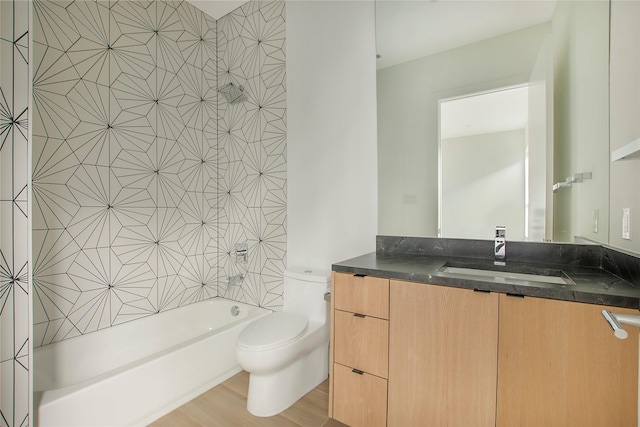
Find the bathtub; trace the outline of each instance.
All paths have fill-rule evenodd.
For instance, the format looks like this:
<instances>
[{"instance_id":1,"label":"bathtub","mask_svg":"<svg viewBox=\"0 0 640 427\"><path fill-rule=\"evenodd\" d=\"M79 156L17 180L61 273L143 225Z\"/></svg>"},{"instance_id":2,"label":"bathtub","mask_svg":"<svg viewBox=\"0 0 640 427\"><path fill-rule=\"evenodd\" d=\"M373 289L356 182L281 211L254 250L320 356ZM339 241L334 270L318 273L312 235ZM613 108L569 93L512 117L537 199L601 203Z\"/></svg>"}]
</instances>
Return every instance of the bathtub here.
<instances>
[{"instance_id":1,"label":"bathtub","mask_svg":"<svg viewBox=\"0 0 640 427\"><path fill-rule=\"evenodd\" d=\"M41 347L34 350L34 406L36 410L36 426L44 427L53 426L78 427L103 426L143 426L164 415L240 371L235 354L235 342L240 332L249 322L271 311L220 298L214 298L88 334ZM231 312L234 306L239 307L239 315L233 316Z\"/></svg>"}]
</instances>

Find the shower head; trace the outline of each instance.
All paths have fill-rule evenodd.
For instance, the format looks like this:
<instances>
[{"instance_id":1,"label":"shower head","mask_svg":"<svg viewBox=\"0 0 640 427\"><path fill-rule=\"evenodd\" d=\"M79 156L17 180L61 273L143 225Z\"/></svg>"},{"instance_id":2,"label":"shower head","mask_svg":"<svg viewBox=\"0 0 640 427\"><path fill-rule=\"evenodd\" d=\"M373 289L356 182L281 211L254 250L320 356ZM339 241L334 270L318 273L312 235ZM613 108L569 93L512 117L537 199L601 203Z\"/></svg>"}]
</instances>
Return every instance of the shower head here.
<instances>
[{"instance_id":1,"label":"shower head","mask_svg":"<svg viewBox=\"0 0 640 427\"><path fill-rule=\"evenodd\" d=\"M217 90L225 97L225 98L229 103L233 103L246 100L246 96L244 93L244 89L242 85L236 85L231 82L224 85Z\"/></svg>"}]
</instances>

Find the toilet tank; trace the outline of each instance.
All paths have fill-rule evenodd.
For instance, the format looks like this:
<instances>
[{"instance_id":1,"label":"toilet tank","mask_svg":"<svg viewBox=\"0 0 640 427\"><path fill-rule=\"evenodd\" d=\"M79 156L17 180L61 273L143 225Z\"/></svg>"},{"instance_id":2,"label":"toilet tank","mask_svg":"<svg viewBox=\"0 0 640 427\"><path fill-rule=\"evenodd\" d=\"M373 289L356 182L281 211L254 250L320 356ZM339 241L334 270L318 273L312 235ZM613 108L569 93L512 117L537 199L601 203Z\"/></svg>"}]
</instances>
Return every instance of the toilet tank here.
<instances>
[{"instance_id":1,"label":"toilet tank","mask_svg":"<svg viewBox=\"0 0 640 427\"><path fill-rule=\"evenodd\" d=\"M308 268L298 267L285 270L284 277L283 311L295 313L308 317L310 321L315 322L324 323L328 321L329 303L324 300L324 293L330 290L330 272L326 270L319 270Z\"/></svg>"}]
</instances>

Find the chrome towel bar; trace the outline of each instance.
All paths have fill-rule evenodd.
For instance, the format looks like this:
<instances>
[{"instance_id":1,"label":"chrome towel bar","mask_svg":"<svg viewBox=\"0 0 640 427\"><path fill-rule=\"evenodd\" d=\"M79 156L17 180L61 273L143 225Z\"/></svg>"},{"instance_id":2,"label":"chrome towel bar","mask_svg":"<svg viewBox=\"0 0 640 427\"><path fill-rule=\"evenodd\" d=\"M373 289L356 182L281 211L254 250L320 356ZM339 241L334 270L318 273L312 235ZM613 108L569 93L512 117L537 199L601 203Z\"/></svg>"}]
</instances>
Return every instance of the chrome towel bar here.
<instances>
[{"instance_id":1,"label":"chrome towel bar","mask_svg":"<svg viewBox=\"0 0 640 427\"><path fill-rule=\"evenodd\" d=\"M616 337L620 339L626 339L628 336L628 332L621 325L624 324L640 327L640 316L636 315L620 314L615 314L608 310L602 310L602 314L609 324L613 330Z\"/></svg>"}]
</instances>

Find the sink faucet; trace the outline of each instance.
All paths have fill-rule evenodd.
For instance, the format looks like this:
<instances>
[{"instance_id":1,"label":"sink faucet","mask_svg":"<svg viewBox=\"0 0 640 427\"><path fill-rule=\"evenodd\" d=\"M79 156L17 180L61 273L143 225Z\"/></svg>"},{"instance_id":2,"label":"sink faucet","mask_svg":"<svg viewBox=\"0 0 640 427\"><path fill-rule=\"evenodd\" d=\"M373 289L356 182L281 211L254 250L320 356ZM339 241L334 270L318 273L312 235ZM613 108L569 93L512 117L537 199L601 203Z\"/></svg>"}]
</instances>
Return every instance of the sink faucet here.
<instances>
[{"instance_id":1,"label":"sink faucet","mask_svg":"<svg viewBox=\"0 0 640 427\"><path fill-rule=\"evenodd\" d=\"M495 260L500 261L506 261L506 226L496 226L495 234L494 249Z\"/></svg>"}]
</instances>

